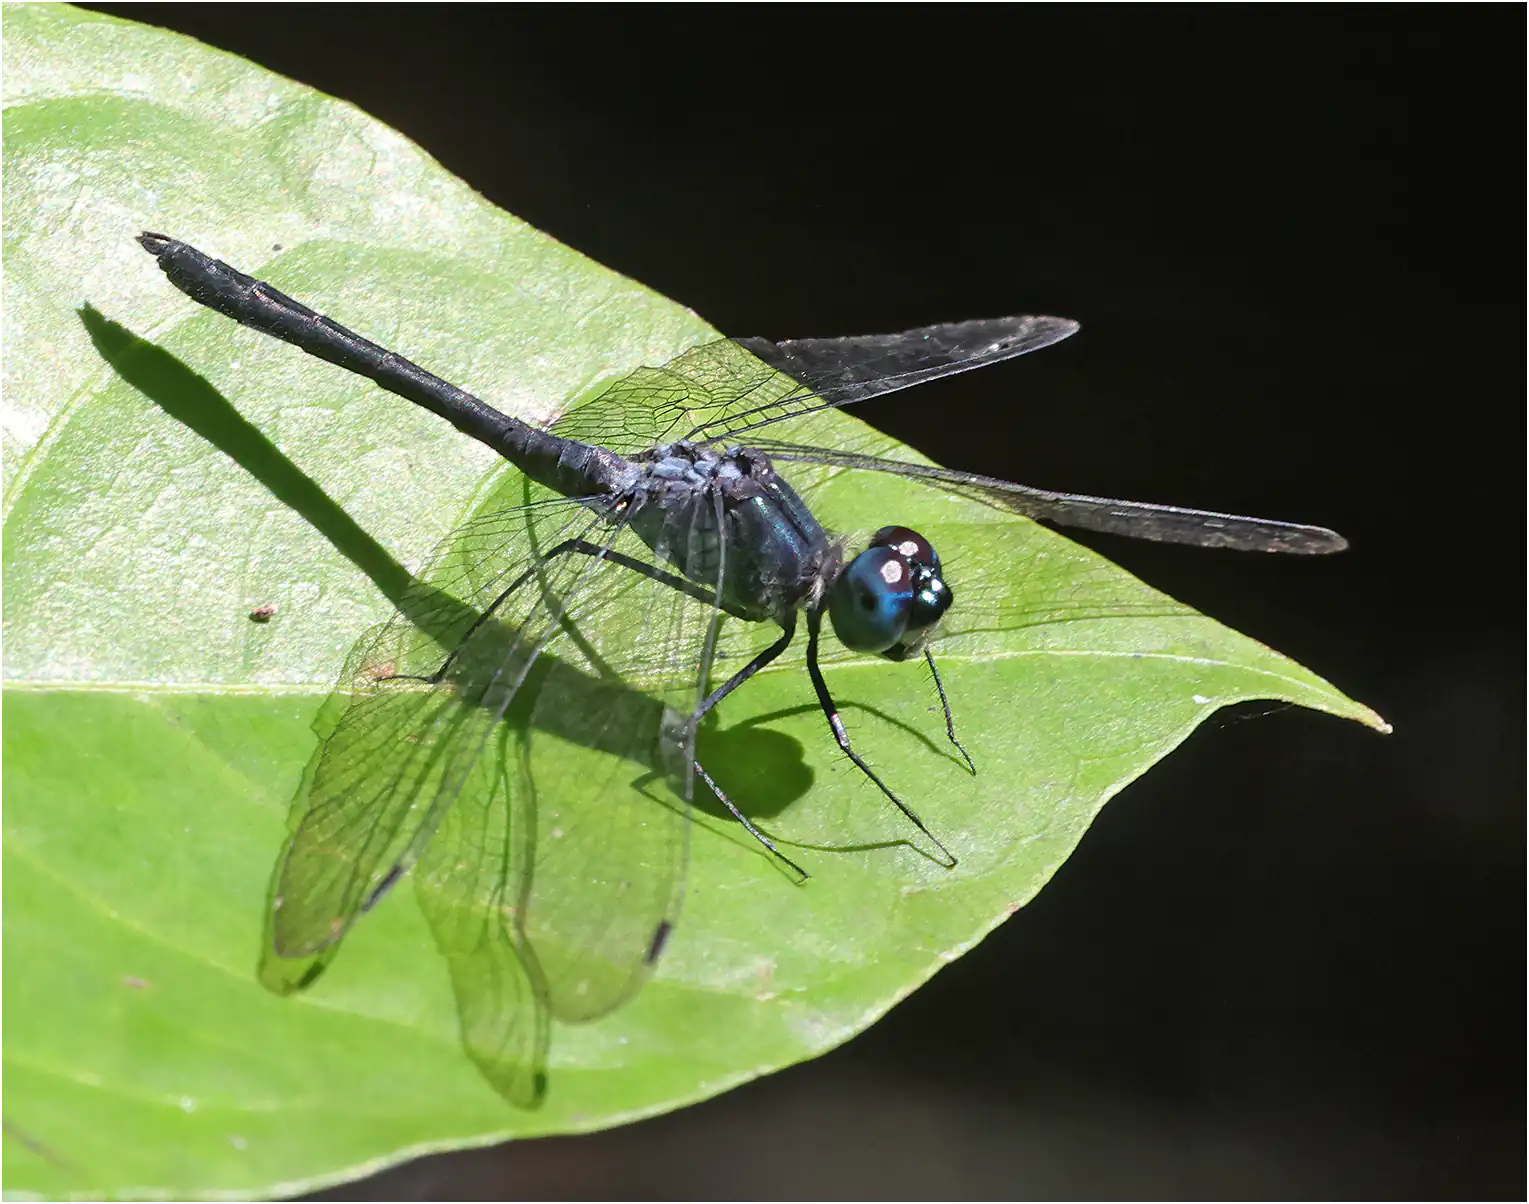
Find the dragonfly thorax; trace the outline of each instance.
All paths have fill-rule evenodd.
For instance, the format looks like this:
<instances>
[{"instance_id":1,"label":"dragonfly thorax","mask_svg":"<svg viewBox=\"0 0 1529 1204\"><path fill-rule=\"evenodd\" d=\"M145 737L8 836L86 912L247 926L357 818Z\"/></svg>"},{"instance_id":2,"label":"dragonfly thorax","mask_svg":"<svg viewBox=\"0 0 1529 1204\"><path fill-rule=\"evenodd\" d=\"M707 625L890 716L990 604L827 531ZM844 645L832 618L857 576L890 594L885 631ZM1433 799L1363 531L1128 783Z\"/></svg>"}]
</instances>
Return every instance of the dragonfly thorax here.
<instances>
[{"instance_id":1,"label":"dragonfly thorax","mask_svg":"<svg viewBox=\"0 0 1529 1204\"><path fill-rule=\"evenodd\" d=\"M628 495L631 529L660 557L702 588L719 589L724 608L744 619L780 621L810 598L834 555L829 537L794 491L777 474L768 456L754 449L735 446L724 451L714 446L681 441L659 446L633 459L643 473Z\"/></svg>"}]
</instances>

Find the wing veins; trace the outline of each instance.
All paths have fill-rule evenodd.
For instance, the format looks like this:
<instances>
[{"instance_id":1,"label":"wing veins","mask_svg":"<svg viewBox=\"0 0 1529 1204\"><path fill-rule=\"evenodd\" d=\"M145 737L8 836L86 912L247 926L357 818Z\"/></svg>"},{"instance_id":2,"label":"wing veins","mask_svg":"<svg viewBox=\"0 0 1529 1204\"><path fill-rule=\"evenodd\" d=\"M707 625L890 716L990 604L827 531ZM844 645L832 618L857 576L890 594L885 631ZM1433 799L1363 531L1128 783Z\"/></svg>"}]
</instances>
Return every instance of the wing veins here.
<instances>
[{"instance_id":1,"label":"wing veins","mask_svg":"<svg viewBox=\"0 0 1529 1204\"><path fill-rule=\"evenodd\" d=\"M796 461L893 474L934 486L945 486L960 494L1012 512L1073 527L1149 540L1238 550L1314 554L1336 553L1348 545L1342 536L1327 528L1191 508L1058 492L932 465L924 465L855 453L763 440L752 444L778 460Z\"/></svg>"}]
</instances>

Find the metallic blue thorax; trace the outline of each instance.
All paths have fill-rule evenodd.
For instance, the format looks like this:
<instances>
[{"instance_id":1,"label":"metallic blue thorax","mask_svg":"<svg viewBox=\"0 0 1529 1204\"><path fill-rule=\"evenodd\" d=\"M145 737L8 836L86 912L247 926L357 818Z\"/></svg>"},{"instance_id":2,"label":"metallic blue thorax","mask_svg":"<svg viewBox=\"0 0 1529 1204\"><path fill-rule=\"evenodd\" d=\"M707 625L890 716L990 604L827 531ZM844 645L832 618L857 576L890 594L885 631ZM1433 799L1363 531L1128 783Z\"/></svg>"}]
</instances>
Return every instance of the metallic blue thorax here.
<instances>
[{"instance_id":1,"label":"metallic blue thorax","mask_svg":"<svg viewBox=\"0 0 1529 1204\"><path fill-rule=\"evenodd\" d=\"M829 537L794 491L778 475L764 454L737 446L725 452L683 441L658 447L634 460L643 473L629 493L632 530L664 560L698 585L714 589L721 574L723 606L731 612L749 620L782 620L812 594L832 558Z\"/></svg>"}]
</instances>

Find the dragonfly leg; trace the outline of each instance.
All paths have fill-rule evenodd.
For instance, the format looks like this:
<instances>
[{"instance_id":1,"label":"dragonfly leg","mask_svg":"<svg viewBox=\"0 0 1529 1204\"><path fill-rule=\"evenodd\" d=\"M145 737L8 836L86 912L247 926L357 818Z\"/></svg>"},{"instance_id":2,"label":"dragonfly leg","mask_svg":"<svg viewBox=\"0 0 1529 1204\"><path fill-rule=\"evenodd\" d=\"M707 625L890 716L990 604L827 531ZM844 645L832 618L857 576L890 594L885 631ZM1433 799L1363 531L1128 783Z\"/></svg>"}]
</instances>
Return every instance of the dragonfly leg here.
<instances>
[{"instance_id":1,"label":"dragonfly leg","mask_svg":"<svg viewBox=\"0 0 1529 1204\"><path fill-rule=\"evenodd\" d=\"M740 809L734 804L704 769L698 760L693 762L694 769L712 792L747 831L775 857L799 876L801 883L806 881L811 877L801 866L781 852L775 843L762 833Z\"/></svg>"},{"instance_id":2,"label":"dragonfly leg","mask_svg":"<svg viewBox=\"0 0 1529 1204\"><path fill-rule=\"evenodd\" d=\"M697 709L693 719L697 723L726 696L783 653L793 640L796 620L793 612L782 625L783 633L779 639L756 656L725 683L709 695Z\"/></svg>"},{"instance_id":3,"label":"dragonfly leg","mask_svg":"<svg viewBox=\"0 0 1529 1204\"><path fill-rule=\"evenodd\" d=\"M943 709L948 738L961 754L970 772L975 775L975 766L967 751L955 735L952 712L942 682L930 651L926 647L925 654L926 661L933 677L934 683Z\"/></svg>"},{"instance_id":4,"label":"dragonfly leg","mask_svg":"<svg viewBox=\"0 0 1529 1204\"><path fill-rule=\"evenodd\" d=\"M892 791L853 748L847 732L818 665L818 645L821 627L821 610L814 609L807 612L809 639L807 654L807 666L820 706L841 749L852 761L882 792L940 851L948 862L947 868L953 868L958 860L929 829L917 814Z\"/></svg>"},{"instance_id":5,"label":"dragonfly leg","mask_svg":"<svg viewBox=\"0 0 1529 1204\"><path fill-rule=\"evenodd\" d=\"M757 655L720 687L711 693L698 707L692 719L692 724L698 724L701 718L726 696L775 659L788 647L794 637L796 620L793 613L782 626L783 630L781 637ZM693 768L716 797L749 833L773 855L805 882L810 876L803 868L779 850L776 844L763 834L714 781L698 760L692 760Z\"/></svg>"}]
</instances>

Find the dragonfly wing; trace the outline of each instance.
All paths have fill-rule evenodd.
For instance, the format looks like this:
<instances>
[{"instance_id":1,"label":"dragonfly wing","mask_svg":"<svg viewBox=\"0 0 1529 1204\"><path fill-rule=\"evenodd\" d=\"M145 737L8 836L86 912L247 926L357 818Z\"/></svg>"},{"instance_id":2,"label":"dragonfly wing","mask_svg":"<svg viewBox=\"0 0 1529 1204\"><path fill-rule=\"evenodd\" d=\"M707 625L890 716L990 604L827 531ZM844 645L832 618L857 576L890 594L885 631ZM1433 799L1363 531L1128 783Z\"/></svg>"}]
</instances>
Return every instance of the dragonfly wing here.
<instances>
[{"instance_id":1,"label":"dragonfly wing","mask_svg":"<svg viewBox=\"0 0 1529 1204\"><path fill-rule=\"evenodd\" d=\"M575 609L560 658L548 666L520 759L520 798L537 801L535 853L520 886L520 934L533 951L553 1016L576 1023L605 1015L635 994L650 974L679 915L687 866L696 719L715 652L721 613L713 602L636 571L619 570L625 575L621 599L595 616ZM697 506L712 518L692 516L688 524L700 530L675 532L675 538L710 538L709 524L720 514ZM722 569L720 563L709 593L714 600ZM620 545L612 550L635 556L635 548Z\"/></svg>"},{"instance_id":2,"label":"dragonfly wing","mask_svg":"<svg viewBox=\"0 0 1529 1204\"><path fill-rule=\"evenodd\" d=\"M456 805L448 809L415 874L416 892L439 950L447 962L458 1009L461 1040L471 1059L500 1094L518 1107L535 1107L544 1096L550 1029L544 991L533 955L524 945L515 916L517 863L530 857L534 845L522 825L530 809L522 805L515 792L510 725L500 723L467 778Z\"/></svg>"},{"instance_id":3,"label":"dragonfly wing","mask_svg":"<svg viewBox=\"0 0 1529 1204\"><path fill-rule=\"evenodd\" d=\"M737 339L737 346L806 387L777 404L778 410L722 415L704 420L690 437L700 440L724 439L813 410L842 406L1003 361L1047 347L1075 333L1080 325L1073 320L1047 316L1020 315L927 326L893 334L773 341L760 338Z\"/></svg>"},{"instance_id":4,"label":"dragonfly wing","mask_svg":"<svg viewBox=\"0 0 1529 1204\"><path fill-rule=\"evenodd\" d=\"M601 393L572 409L550 428L560 436L602 446L623 455L633 455L686 436L701 420L734 412L752 412L801 389L795 382L781 378L775 371L725 338L695 347L659 367L643 367L611 383Z\"/></svg>"},{"instance_id":5,"label":"dragonfly wing","mask_svg":"<svg viewBox=\"0 0 1529 1204\"><path fill-rule=\"evenodd\" d=\"M727 440L760 427L822 409L847 405L1037 350L1072 335L1079 327L1072 320L1042 316L1016 316L922 327L894 334L774 342L760 338L715 341L689 350L660 367L644 367L616 381L553 425L555 433L630 455L681 438L704 442Z\"/></svg>"},{"instance_id":6,"label":"dragonfly wing","mask_svg":"<svg viewBox=\"0 0 1529 1204\"><path fill-rule=\"evenodd\" d=\"M544 543L599 523L586 508L567 502L486 516L468 524L439 546L424 574L408 590L394 618L359 642L327 707L328 731L294 804L293 827L273 891L270 953L281 959L312 958L339 940L354 922L412 864L452 802L538 653L556 632L556 618L542 610L538 590L523 588L493 606L510 582L525 576L535 556L521 548L507 555L506 543L539 530ZM567 578L587 567L576 556L552 567Z\"/></svg>"},{"instance_id":7,"label":"dragonfly wing","mask_svg":"<svg viewBox=\"0 0 1529 1204\"><path fill-rule=\"evenodd\" d=\"M775 459L889 473L908 478L1024 516L1073 527L1150 540L1239 550L1315 554L1339 551L1348 545L1342 536L1327 528L1179 507L1055 492L932 465L919 464L837 450L760 440L751 444Z\"/></svg>"}]
</instances>

